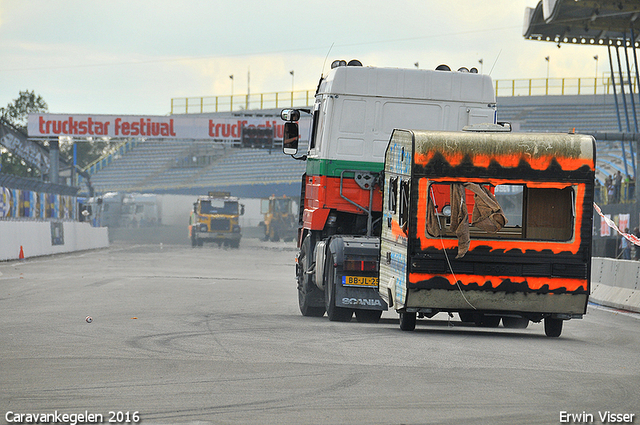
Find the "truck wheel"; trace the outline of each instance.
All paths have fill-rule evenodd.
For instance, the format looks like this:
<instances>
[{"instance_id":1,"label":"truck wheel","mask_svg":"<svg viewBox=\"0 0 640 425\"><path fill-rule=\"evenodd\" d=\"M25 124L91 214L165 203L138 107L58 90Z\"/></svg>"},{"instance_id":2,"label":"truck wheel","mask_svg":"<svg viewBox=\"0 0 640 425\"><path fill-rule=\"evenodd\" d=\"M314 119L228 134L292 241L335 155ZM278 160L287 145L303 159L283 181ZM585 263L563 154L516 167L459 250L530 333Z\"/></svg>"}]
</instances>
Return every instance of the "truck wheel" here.
<instances>
[{"instance_id":1,"label":"truck wheel","mask_svg":"<svg viewBox=\"0 0 640 425\"><path fill-rule=\"evenodd\" d=\"M351 320L353 314L353 310L336 306L335 293L336 295L335 274L335 269L333 266L332 261L326 261L325 276L326 276L325 297L325 301L326 311L330 321L347 322Z\"/></svg>"},{"instance_id":2,"label":"truck wheel","mask_svg":"<svg viewBox=\"0 0 640 425\"><path fill-rule=\"evenodd\" d=\"M197 243L197 241L195 235L192 235L191 238L191 243L192 247L196 247Z\"/></svg>"},{"instance_id":3,"label":"truck wheel","mask_svg":"<svg viewBox=\"0 0 640 425\"><path fill-rule=\"evenodd\" d=\"M521 329L525 329L528 327L529 321L527 318L513 317L508 317L504 316L506 317L502 317L502 321L504 328Z\"/></svg>"},{"instance_id":4,"label":"truck wheel","mask_svg":"<svg viewBox=\"0 0 640 425\"><path fill-rule=\"evenodd\" d=\"M204 243L205 242L201 239L197 239L197 246L202 247Z\"/></svg>"},{"instance_id":5,"label":"truck wheel","mask_svg":"<svg viewBox=\"0 0 640 425\"><path fill-rule=\"evenodd\" d=\"M561 336L563 324L563 320L549 317L544 318L544 327L546 336L551 337L557 337Z\"/></svg>"},{"instance_id":6,"label":"truck wheel","mask_svg":"<svg viewBox=\"0 0 640 425\"><path fill-rule=\"evenodd\" d=\"M308 265L308 259L310 251L310 239L308 236L303 242L298 257L298 263L296 267L298 286L298 298L300 311L304 317L321 317L325 314L324 298L321 290L311 281L310 276L306 272Z\"/></svg>"},{"instance_id":7,"label":"truck wheel","mask_svg":"<svg viewBox=\"0 0 640 425\"><path fill-rule=\"evenodd\" d=\"M355 314L357 321L363 323L378 323L380 320L382 314L382 310L362 310L356 309Z\"/></svg>"},{"instance_id":8,"label":"truck wheel","mask_svg":"<svg viewBox=\"0 0 640 425\"><path fill-rule=\"evenodd\" d=\"M400 312L399 317L400 329L404 331L411 331L415 330L416 324L416 312Z\"/></svg>"}]
</instances>

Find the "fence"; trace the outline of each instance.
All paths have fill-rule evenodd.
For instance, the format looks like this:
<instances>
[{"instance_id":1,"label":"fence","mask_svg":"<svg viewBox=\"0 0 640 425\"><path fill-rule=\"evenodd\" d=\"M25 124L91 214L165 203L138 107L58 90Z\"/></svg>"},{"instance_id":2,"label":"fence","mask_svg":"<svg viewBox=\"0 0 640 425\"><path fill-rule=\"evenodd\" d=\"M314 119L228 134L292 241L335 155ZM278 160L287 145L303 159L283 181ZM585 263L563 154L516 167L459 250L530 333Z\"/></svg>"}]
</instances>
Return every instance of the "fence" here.
<instances>
[{"instance_id":1,"label":"fence","mask_svg":"<svg viewBox=\"0 0 640 425\"><path fill-rule=\"evenodd\" d=\"M256 109L275 109L283 107L306 106L313 102L313 97L316 90L303 90L299 91L295 91L264 93L245 95L216 96L178 98L171 98L171 114L207 113L214 112L223 112Z\"/></svg>"},{"instance_id":2,"label":"fence","mask_svg":"<svg viewBox=\"0 0 640 425\"><path fill-rule=\"evenodd\" d=\"M604 76L599 78L549 78L527 79L499 80L494 81L496 97L554 95L574 95L613 94L613 79L609 76ZM631 92L637 93L637 81L634 75L630 79L623 75L624 90L627 94ZM616 90L620 95L620 81L618 76L614 76L616 84Z\"/></svg>"}]
</instances>

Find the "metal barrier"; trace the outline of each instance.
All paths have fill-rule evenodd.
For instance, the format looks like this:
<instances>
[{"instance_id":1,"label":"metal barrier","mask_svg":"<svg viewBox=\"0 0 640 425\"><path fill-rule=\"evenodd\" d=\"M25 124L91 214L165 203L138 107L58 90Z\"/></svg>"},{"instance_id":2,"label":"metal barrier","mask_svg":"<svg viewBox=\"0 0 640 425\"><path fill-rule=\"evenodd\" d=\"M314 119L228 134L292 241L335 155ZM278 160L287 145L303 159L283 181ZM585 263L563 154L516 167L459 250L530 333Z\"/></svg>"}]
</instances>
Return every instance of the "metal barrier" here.
<instances>
[{"instance_id":1,"label":"metal barrier","mask_svg":"<svg viewBox=\"0 0 640 425\"><path fill-rule=\"evenodd\" d=\"M605 94L613 94L613 79L609 76L604 76L599 78L549 78L527 79L497 80L494 81L496 97L532 96L547 95L582 95ZM632 76L630 85L634 93L638 93L636 77ZM629 90L629 79L624 76L625 90ZM616 79L620 77L615 76Z\"/></svg>"},{"instance_id":2,"label":"metal barrier","mask_svg":"<svg viewBox=\"0 0 640 425\"><path fill-rule=\"evenodd\" d=\"M237 111L255 109L275 109L283 107L308 106L313 100L315 90L302 90L298 91L294 91L262 93L247 95L214 96L179 98L171 98L171 114L207 113L214 112L222 112Z\"/></svg>"},{"instance_id":3,"label":"metal barrier","mask_svg":"<svg viewBox=\"0 0 640 425\"><path fill-rule=\"evenodd\" d=\"M619 188L611 190L604 185L596 184L595 193L596 202L603 205L614 204L635 204L635 179L632 181L623 181L619 187ZM619 194L615 192L619 190Z\"/></svg>"}]
</instances>

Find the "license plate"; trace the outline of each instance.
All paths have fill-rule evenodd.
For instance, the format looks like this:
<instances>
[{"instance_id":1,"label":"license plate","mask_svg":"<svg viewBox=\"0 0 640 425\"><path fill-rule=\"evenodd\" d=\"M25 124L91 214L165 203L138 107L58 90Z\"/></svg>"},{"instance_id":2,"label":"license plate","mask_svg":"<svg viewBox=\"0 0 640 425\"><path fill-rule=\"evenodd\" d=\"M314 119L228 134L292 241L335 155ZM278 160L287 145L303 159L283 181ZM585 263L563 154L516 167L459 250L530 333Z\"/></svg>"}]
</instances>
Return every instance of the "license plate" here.
<instances>
[{"instance_id":1,"label":"license plate","mask_svg":"<svg viewBox=\"0 0 640 425\"><path fill-rule=\"evenodd\" d=\"M378 277L374 277L352 276L343 276L342 280L342 284L346 286L363 286L378 287Z\"/></svg>"}]
</instances>

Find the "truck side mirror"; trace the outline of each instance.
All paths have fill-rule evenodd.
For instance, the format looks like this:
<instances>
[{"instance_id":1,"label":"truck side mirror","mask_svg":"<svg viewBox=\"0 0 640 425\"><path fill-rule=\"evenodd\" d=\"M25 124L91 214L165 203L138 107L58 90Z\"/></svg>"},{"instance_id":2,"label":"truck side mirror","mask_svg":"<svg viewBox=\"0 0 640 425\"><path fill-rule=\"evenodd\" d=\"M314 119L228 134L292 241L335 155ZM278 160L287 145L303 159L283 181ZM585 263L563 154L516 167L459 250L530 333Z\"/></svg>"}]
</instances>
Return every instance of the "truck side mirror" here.
<instances>
[{"instance_id":1,"label":"truck side mirror","mask_svg":"<svg viewBox=\"0 0 640 425\"><path fill-rule=\"evenodd\" d=\"M298 124L295 122L285 122L284 126L283 139L283 153L287 155L292 155L296 154L298 150L299 134Z\"/></svg>"},{"instance_id":2,"label":"truck side mirror","mask_svg":"<svg viewBox=\"0 0 640 425\"><path fill-rule=\"evenodd\" d=\"M241 206L240 211L240 215L244 215L245 211L245 207L242 203Z\"/></svg>"},{"instance_id":3,"label":"truck side mirror","mask_svg":"<svg viewBox=\"0 0 640 425\"><path fill-rule=\"evenodd\" d=\"M196 213L197 213L197 203L194 203L193 206L193 212Z\"/></svg>"}]
</instances>

